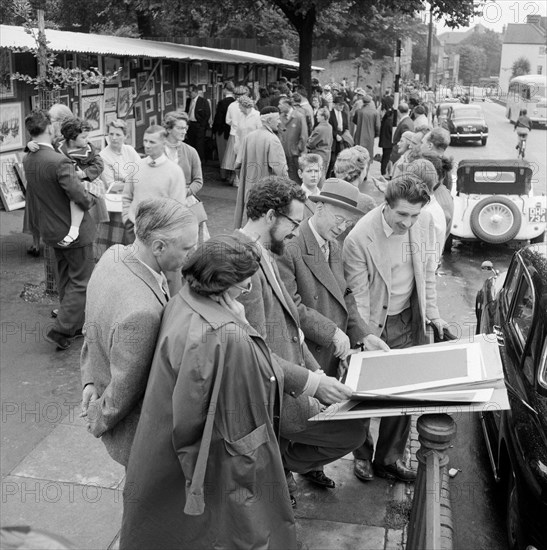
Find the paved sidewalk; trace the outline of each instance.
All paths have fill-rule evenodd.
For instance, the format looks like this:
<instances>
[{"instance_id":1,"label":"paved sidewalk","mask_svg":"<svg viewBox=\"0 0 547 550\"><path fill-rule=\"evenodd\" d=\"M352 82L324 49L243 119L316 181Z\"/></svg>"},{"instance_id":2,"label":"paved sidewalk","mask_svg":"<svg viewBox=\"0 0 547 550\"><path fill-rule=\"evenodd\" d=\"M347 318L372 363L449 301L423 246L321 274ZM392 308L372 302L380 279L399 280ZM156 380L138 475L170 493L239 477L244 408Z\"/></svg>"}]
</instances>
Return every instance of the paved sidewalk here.
<instances>
[{"instance_id":1,"label":"paved sidewalk","mask_svg":"<svg viewBox=\"0 0 547 550\"><path fill-rule=\"evenodd\" d=\"M2 498L0 513L2 525L29 525L66 537L80 549L101 550L115 547L121 519L124 470L108 456L102 443L88 434L82 421L78 418L80 390L79 371L79 340L67 352L57 352L43 337L51 322L49 312L54 305L53 301L26 302L20 296L25 283L37 284L44 278L43 261L25 255L31 238L21 234L23 212L0 213L0 242L2 253L0 312L2 339L0 371L2 406ZM411 486L379 479L364 484L353 476L351 455L326 467L326 473L337 482L335 490L321 490L297 475L298 487L296 517L299 538L303 549L312 550L403 550L405 541L405 527L411 500ZM213 163L205 169L205 185L201 193L209 218L210 234L231 233L236 189L218 181ZM371 175L378 172L380 163L374 163Z\"/></svg>"}]
</instances>

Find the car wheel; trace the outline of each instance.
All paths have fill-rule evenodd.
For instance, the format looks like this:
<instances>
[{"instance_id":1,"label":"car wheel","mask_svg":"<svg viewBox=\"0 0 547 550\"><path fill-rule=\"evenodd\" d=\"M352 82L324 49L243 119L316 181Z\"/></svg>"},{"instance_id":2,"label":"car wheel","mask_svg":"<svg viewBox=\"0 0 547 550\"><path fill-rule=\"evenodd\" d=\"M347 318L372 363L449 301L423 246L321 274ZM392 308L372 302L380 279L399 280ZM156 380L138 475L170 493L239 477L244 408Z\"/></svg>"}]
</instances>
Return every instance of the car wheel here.
<instances>
[{"instance_id":1,"label":"car wheel","mask_svg":"<svg viewBox=\"0 0 547 550\"><path fill-rule=\"evenodd\" d=\"M506 505L506 527L509 550L520 550L524 547L521 545L522 537L522 533L519 509L518 492L514 473L511 468L507 482Z\"/></svg>"},{"instance_id":2,"label":"car wheel","mask_svg":"<svg viewBox=\"0 0 547 550\"><path fill-rule=\"evenodd\" d=\"M499 244L507 242L513 239L518 233L520 229L522 220L520 212L516 205L509 199L503 196L489 196L480 201L473 209L471 213L470 220L471 229L477 238L491 244Z\"/></svg>"},{"instance_id":3,"label":"car wheel","mask_svg":"<svg viewBox=\"0 0 547 550\"><path fill-rule=\"evenodd\" d=\"M484 146L487 144L487 138L482 138L481 141L481 145Z\"/></svg>"}]
</instances>

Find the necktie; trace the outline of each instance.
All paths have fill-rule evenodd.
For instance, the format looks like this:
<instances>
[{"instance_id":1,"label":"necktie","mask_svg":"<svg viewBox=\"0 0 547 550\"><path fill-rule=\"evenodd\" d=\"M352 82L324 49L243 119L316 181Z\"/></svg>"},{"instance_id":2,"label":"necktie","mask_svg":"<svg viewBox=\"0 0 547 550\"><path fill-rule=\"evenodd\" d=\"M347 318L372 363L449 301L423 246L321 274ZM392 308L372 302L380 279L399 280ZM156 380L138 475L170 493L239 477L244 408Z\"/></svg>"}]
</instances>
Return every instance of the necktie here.
<instances>
[{"instance_id":1,"label":"necktie","mask_svg":"<svg viewBox=\"0 0 547 550\"><path fill-rule=\"evenodd\" d=\"M149 164L149 165L153 167L154 165L155 167L157 163L156 162L153 158Z\"/></svg>"},{"instance_id":2,"label":"necktie","mask_svg":"<svg viewBox=\"0 0 547 550\"><path fill-rule=\"evenodd\" d=\"M321 248L327 261L328 262L330 254L328 241L327 242L323 244Z\"/></svg>"}]
</instances>

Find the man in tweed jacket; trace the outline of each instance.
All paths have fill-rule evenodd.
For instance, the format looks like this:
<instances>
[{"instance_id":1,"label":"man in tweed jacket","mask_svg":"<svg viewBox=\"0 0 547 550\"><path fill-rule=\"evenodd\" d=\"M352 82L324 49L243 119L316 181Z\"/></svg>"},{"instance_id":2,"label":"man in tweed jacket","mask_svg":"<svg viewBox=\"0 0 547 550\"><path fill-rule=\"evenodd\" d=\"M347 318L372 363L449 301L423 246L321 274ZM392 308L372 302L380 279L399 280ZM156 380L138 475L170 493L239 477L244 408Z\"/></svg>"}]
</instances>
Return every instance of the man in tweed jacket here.
<instances>
[{"instance_id":1,"label":"man in tweed jacket","mask_svg":"<svg viewBox=\"0 0 547 550\"><path fill-rule=\"evenodd\" d=\"M84 327L85 339L81 355L81 372L83 389L82 412L88 423L88 430L97 437L101 437L113 459L126 467L138 421L164 308L170 296L164 271L180 270L187 256L194 248L197 242L198 225L194 215L184 206L171 198L145 199L136 209L136 242L130 246L114 245L102 256L91 277L87 293L86 322Z\"/></svg>"}]
</instances>

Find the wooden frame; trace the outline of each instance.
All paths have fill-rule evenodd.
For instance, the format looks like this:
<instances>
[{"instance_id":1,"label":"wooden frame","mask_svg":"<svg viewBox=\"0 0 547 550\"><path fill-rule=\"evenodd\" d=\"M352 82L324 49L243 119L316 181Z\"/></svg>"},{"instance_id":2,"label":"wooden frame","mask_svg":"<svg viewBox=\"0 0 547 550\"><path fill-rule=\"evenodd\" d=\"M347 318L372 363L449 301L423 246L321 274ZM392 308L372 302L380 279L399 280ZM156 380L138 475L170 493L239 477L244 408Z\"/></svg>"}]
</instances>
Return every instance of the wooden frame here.
<instances>
[{"instance_id":1,"label":"wooden frame","mask_svg":"<svg viewBox=\"0 0 547 550\"><path fill-rule=\"evenodd\" d=\"M136 148L136 129L135 118L125 120L127 127L127 134L125 139L125 143L132 146L134 148Z\"/></svg>"},{"instance_id":2,"label":"wooden frame","mask_svg":"<svg viewBox=\"0 0 547 550\"><path fill-rule=\"evenodd\" d=\"M154 115L149 118L149 126L153 126L158 124L157 119L157 115Z\"/></svg>"},{"instance_id":3,"label":"wooden frame","mask_svg":"<svg viewBox=\"0 0 547 550\"><path fill-rule=\"evenodd\" d=\"M172 90L168 90L164 92L164 106L167 107L172 105L173 103L173 94Z\"/></svg>"},{"instance_id":4,"label":"wooden frame","mask_svg":"<svg viewBox=\"0 0 547 550\"><path fill-rule=\"evenodd\" d=\"M104 91L104 111L109 112L116 111L118 106L118 87L107 87Z\"/></svg>"},{"instance_id":5,"label":"wooden frame","mask_svg":"<svg viewBox=\"0 0 547 550\"><path fill-rule=\"evenodd\" d=\"M107 57L103 57L103 74L106 76L115 72L121 67L123 67L123 63L121 62L119 58ZM121 81L121 73L119 73L114 77L110 77L104 82L107 84L119 84Z\"/></svg>"},{"instance_id":6,"label":"wooden frame","mask_svg":"<svg viewBox=\"0 0 547 550\"><path fill-rule=\"evenodd\" d=\"M209 82L209 76L208 63L202 61L200 66L199 64L199 84L208 84Z\"/></svg>"},{"instance_id":7,"label":"wooden frame","mask_svg":"<svg viewBox=\"0 0 547 550\"><path fill-rule=\"evenodd\" d=\"M146 90L150 96L154 96L156 92L155 79L153 78L151 78L148 82Z\"/></svg>"},{"instance_id":8,"label":"wooden frame","mask_svg":"<svg viewBox=\"0 0 547 550\"><path fill-rule=\"evenodd\" d=\"M123 68L121 74L121 80L124 81L129 81L130 79L130 59L126 58L122 59L123 64Z\"/></svg>"},{"instance_id":9,"label":"wooden frame","mask_svg":"<svg viewBox=\"0 0 547 550\"><path fill-rule=\"evenodd\" d=\"M144 116L143 103L144 102L140 101L136 103L135 103L133 107L134 112L135 116L135 122L136 126L142 126L144 123Z\"/></svg>"},{"instance_id":10,"label":"wooden frame","mask_svg":"<svg viewBox=\"0 0 547 550\"><path fill-rule=\"evenodd\" d=\"M95 54L84 54L78 53L74 64L84 70L90 69L92 67L96 67L100 73L102 69L101 57ZM82 85L81 90L82 96L91 96L104 93L103 92L104 87L101 81L98 85Z\"/></svg>"},{"instance_id":11,"label":"wooden frame","mask_svg":"<svg viewBox=\"0 0 547 550\"><path fill-rule=\"evenodd\" d=\"M189 77L190 84L196 84L196 86L199 82L199 72L200 68L199 65L198 65L194 63L190 66Z\"/></svg>"},{"instance_id":12,"label":"wooden frame","mask_svg":"<svg viewBox=\"0 0 547 550\"><path fill-rule=\"evenodd\" d=\"M119 88L118 102L117 109L118 114L118 118L122 119L127 116L130 107L132 103L132 96L131 98L132 92L131 87Z\"/></svg>"},{"instance_id":13,"label":"wooden frame","mask_svg":"<svg viewBox=\"0 0 547 550\"><path fill-rule=\"evenodd\" d=\"M18 163L17 155L15 153L0 156L0 196L4 207L6 211L11 211L25 207L25 193L18 176L15 167Z\"/></svg>"},{"instance_id":14,"label":"wooden frame","mask_svg":"<svg viewBox=\"0 0 547 550\"><path fill-rule=\"evenodd\" d=\"M63 104L70 108L70 100L69 95L61 95L59 98L59 103Z\"/></svg>"},{"instance_id":15,"label":"wooden frame","mask_svg":"<svg viewBox=\"0 0 547 550\"><path fill-rule=\"evenodd\" d=\"M163 83L169 86L172 86L173 74L172 67L169 63L169 65L163 65Z\"/></svg>"},{"instance_id":16,"label":"wooden frame","mask_svg":"<svg viewBox=\"0 0 547 550\"><path fill-rule=\"evenodd\" d=\"M81 116L91 123L92 129L90 136L102 135L104 131L103 125L104 121L104 110L103 95L98 95L94 96L83 96L81 99Z\"/></svg>"},{"instance_id":17,"label":"wooden frame","mask_svg":"<svg viewBox=\"0 0 547 550\"><path fill-rule=\"evenodd\" d=\"M116 120L117 118L117 112L116 111L112 112L105 113L104 118L105 123L104 128L104 132L106 136L108 133L108 125L112 120Z\"/></svg>"},{"instance_id":18,"label":"wooden frame","mask_svg":"<svg viewBox=\"0 0 547 550\"><path fill-rule=\"evenodd\" d=\"M146 113L150 113L154 112L154 98L146 98L144 101L145 111Z\"/></svg>"},{"instance_id":19,"label":"wooden frame","mask_svg":"<svg viewBox=\"0 0 547 550\"><path fill-rule=\"evenodd\" d=\"M134 98L136 97L138 92L137 89L137 80L136 78L132 78L131 80L130 78L130 85L132 92L132 97Z\"/></svg>"},{"instance_id":20,"label":"wooden frame","mask_svg":"<svg viewBox=\"0 0 547 550\"><path fill-rule=\"evenodd\" d=\"M180 109L184 110L186 107L187 89L185 88L177 88L175 92L175 105L176 109Z\"/></svg>"},{"instance_id":21,"label":"wooden frame","mask_svg":"<svg viewBox=\"0 0 547 550\"><path fill-rule=\"evenodd\" d=\"M143 70L151 70L152 68L152 59L150 58L143 58L142 61L142 66Z\"/></svg>"},{"instance_id":22,"label":"wooden frame","mask_svg":"<svg viewBox=\"0 0 547 550\"><path fill-rule=\"evenodd\" d=\"M13 73L13 56L11 51L6 48L0 48L0 98L2 99L15 98L15 81L10 78Z\"/></svg>"},{"instance_id":23,"label":"wooden frame","mask_svg":"<svg viewBox=\"0 0 547 550\"><path fill-rule=\"evenodd\" d=\"M23 138L24 132L22 110L22 104L19 102L5 103L0 104L0 119L2 123L0 126L0 153L23 148Z\"/></svg>"},{"instance_id":24,"label":"wooden frame","mask_svg":"<svg viewBox=\"0 0 547 550\"><path fill-rule=\"evenodd\" d=\"M187 85L188 83L188 67L187 63L178 62L178 82L179 86Z\"/></svg>"}]
</instances>

